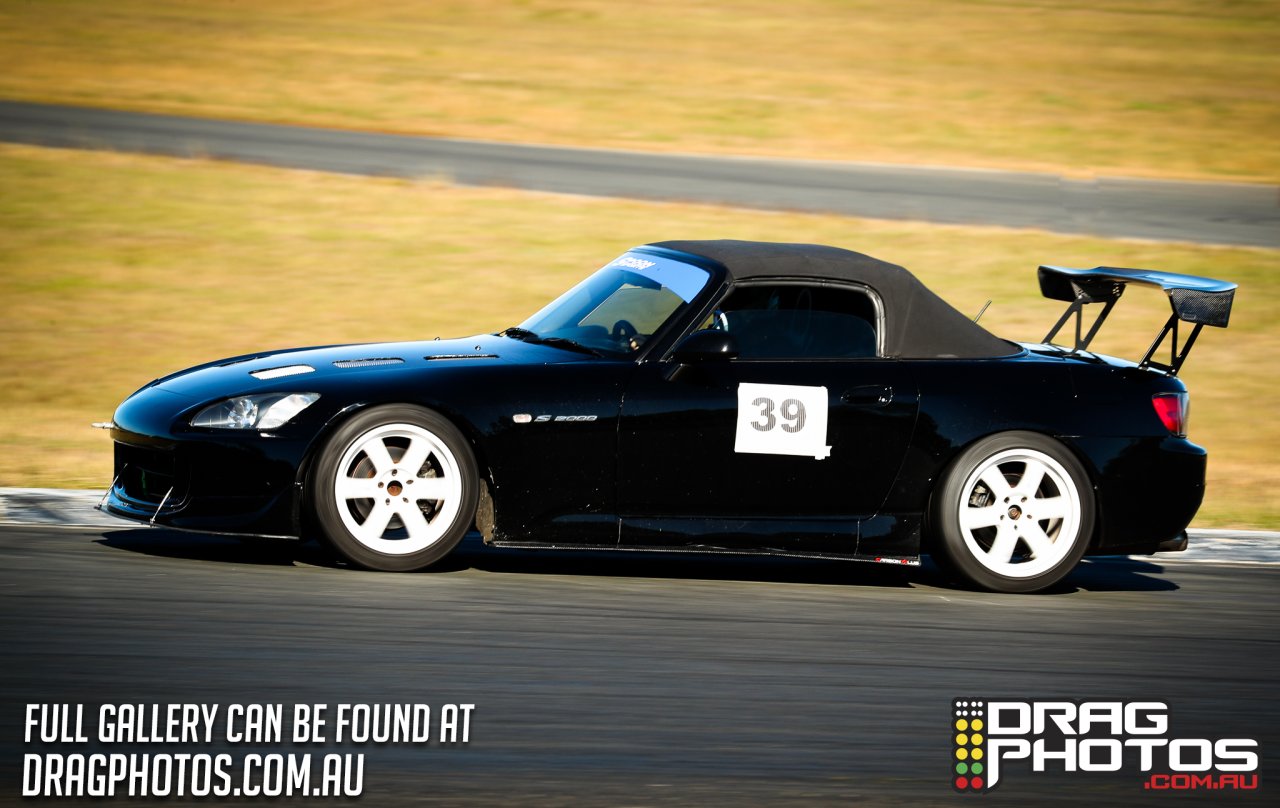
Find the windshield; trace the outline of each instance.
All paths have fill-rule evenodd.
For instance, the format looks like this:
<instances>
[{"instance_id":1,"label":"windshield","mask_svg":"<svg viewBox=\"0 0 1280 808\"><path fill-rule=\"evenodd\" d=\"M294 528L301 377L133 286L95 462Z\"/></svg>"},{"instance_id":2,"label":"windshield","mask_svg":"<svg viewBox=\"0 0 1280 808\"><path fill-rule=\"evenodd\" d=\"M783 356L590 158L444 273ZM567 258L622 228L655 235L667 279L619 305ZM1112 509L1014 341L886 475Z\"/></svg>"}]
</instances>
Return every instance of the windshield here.
<instances>
[{"instance_id":1,"label":"windshield","mask_svg":"<svg viewBox=\"0 0 1280 808\"><path fill-rule=\"evenodd\" d=\"M637 252L629 252L599 270L524 322L518 329L508 329L507 335L538 341L571 343L597 354L632 355L668 321L685 307L707 284L710 274L707 270L664 257Z\"/></svg>"}]
</instances>

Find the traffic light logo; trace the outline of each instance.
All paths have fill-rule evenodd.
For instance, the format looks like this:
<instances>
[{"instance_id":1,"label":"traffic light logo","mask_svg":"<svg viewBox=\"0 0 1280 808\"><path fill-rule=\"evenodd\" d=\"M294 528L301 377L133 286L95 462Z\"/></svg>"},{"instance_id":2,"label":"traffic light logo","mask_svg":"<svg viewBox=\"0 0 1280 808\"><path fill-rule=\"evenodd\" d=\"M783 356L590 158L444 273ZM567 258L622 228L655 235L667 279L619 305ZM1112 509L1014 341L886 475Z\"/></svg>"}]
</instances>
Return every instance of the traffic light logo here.
<instances>
[{"instance_id":1,"label":"traffic light logo","mask_svg":"<svg viewBox=\"0 0 1280 808\"><path fill-rule=\"evenodd\" d=\"M954 700L953 705L953 715L951 725L951 733L953 737L952 771L953 785L956 791L970 793L982 792L985 785L985 735L984 702L971 700Z\"/></svg>"}]
</instances>

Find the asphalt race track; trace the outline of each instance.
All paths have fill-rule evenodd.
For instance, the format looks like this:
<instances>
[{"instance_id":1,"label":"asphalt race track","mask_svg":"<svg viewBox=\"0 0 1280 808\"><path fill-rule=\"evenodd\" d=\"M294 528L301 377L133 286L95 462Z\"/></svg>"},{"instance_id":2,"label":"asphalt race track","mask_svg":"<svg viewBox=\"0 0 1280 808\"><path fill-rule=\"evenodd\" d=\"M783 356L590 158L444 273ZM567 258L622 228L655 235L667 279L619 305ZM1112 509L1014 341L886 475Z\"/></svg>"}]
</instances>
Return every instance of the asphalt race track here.
<instances>
[{"instance_id":1,"label":"asphalt race track","mask_svg":"<svg viewBox=\"0 0 1280 808\"><path fill-rule=\"evenodd\" d=\"M596 196L704 202L770 209L828 212L865 217L1036 228L1069 233L1280 248L1280 186L1259 184L1169 182L1108 177L1070 179L1048 174L871 164L680 155L535 146L250 123L0 101L0 140L60 147L92 148L223 159L352 174L446 178L467 185L493 185Z\"/></svg>"},{"instance_id":2,"label":"asphalt race track","mask_svg":"<svg viewBox=\"0 0 1280 808\"><path fill-rule=\"evenodd\" d=\"M1003 596L945 588L934 570L803 561L486 550L473 537L440 569L420 574L375 574L340 568L312 544L257 544L157 529L0 526L3 713L0 803L18 802L18 760L49 748L21 743L25 703L475 703L470 743L464 746L365 746L365 805L682 805L957 804L950 787L952 698L1160 700L1169 704L1172 738L1256 738L1263 761L1258 791L1175 795L1143 790L1140 772L1068 775L1007 768L1000 788L980 800L992 805L1113 805L1206 803L1275 804L1280 606L1280 566L1123 559L1088 561L1051 594Z\"/></svg>"}]
</instances>

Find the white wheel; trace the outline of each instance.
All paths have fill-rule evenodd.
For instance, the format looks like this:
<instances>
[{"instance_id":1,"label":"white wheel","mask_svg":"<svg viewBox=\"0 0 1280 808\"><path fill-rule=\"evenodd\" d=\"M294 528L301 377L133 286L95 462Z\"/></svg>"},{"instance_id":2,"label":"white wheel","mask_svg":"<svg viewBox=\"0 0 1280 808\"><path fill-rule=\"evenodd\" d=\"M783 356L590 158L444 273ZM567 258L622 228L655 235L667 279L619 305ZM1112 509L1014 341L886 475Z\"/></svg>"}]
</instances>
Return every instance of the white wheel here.
<instances>
[{"instance_id":1,"label":"white wheel","mask_svg":"<svg viewBox=\"0 0 1280 808\"><path fill-rule=\"evenodd\" d=\"M333 481L339 516L352 537L371 550L390 555L404 555L418 552L439 542L455 519L462 497L462 482L457 459L440 438L423 428L412 424L387 424L370 430L351 442L338 464Z\"/></svg>"},{"instance_id":2,"label":"white wheel","mask_svg":"<svg viewBox=\"0 0 1280 808\"><path fill-rule=\"evenodd\" d=\"M1070 475L1061 464L1045 453L1029 449L1013 449L997 453L976 467L961 486L964 494L957 504L957 515L965 544L972 556L986 568L999 575L1014 578L1029 578L1042 574L1060 563L1074 548L1080 525L1080 495Z\"/></svg>"},{"instance_id":3,"label":"white wheel","mask_svg":"<svg viewBox=\"0 0 1280 808\"><path fill-rule=\"evenodd\" d=\"M1063 578L1080 560L1092 536L1094 513L1093 499L1084 467L1059 443L1036 433L1013 432L996 435L977 442L959 456L935 493L931 517L935 531L935 548L943 565L976 585L997 591L1028 592L1043 588Z\"/></svg>"},{"instance_id":4,"label":"white wheel","mask_svg":"<svg viewBox=\"0 0 1280 808\"><path fill-rule=\"evenodd\" d=\"M464 438L453 425L436 413L405 405L375 408L355 417L332 435L319 456L311 481L317 521L332 546L351 561L373 569L404 571L424 567L447 554L468 530L474 514L478 492L476 465Z\"/></svg>"}]
</instances>

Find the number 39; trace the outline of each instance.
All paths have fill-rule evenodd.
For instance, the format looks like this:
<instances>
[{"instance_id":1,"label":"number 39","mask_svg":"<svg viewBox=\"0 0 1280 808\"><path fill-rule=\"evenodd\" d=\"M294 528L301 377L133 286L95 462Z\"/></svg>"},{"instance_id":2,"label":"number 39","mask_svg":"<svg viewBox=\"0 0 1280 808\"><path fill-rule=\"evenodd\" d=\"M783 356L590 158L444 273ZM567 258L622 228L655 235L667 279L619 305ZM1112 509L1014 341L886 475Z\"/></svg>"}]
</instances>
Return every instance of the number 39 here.
<instances>
[{"instance_id":1,"label":"number 39","mask_svg":"<svg viewBox=\"0 0 1280 808\"><path fill-rule=\"evenodd\" d=\"M784 422L781 427L785 432L792 433L800 432L804 427L806 419L806 412L803 402L793 398L787 398L781 404L781 416ZM752 405L760 408L760 420L751 422L751 426L756 430L762 432L768 432L778 426L778 419L774 411L779 407L771 397L758 397L752 401Z\"/></svg>"}]
</instances>

